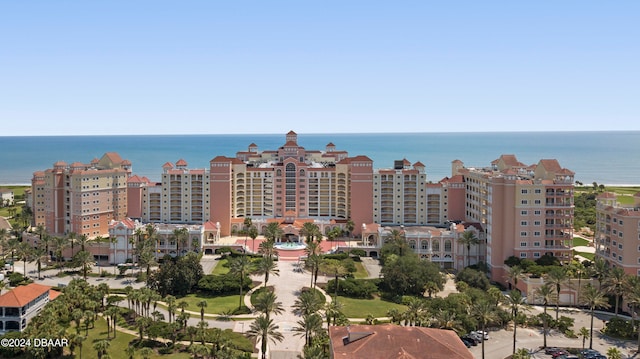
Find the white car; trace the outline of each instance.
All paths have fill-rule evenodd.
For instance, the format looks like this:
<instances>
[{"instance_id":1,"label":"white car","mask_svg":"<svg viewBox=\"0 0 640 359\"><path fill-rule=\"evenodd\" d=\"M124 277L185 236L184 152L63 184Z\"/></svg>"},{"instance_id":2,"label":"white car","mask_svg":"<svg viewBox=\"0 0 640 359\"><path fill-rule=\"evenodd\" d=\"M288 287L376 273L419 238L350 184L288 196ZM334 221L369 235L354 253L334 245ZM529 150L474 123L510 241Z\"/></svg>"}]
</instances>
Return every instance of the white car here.
<instances>
[{"instance_id":1,"label":"white car","mask_svg":"<svg viewBox=\"0 0 640 359\"><path fill-rule=\"evenodd\" d=\"M478 335L476 336L481 337L485 340L488 340L489 338L489 333L485 331L472 331L471 334L474 335Z\"/></svg>"}]
</instances>

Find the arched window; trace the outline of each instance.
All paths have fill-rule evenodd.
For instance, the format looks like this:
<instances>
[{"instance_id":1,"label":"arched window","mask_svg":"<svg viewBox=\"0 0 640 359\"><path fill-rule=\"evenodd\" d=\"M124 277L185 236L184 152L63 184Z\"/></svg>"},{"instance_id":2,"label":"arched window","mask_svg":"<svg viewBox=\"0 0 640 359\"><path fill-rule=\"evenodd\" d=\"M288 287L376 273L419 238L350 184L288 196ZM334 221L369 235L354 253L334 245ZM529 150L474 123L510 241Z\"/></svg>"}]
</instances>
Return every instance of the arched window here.
<instances>
[{"instance_id":1,"label":"arched window","mask_svg":"<svg viewBox=\"0 0 640 359\"><path fill-rule=\"evenodd\" d=\"M423 250L427 250L428 248L428 241L426 240L422 240L421 243L421 249Z\"/></svg>"},{"instance_id":2,"label":"arched window","mask_svg":"<svg viewBox=\"0 0 640 359\"><path fill-rule=\"evenodd\" d=\"M445 240L444 245L445 249L444 247L445 252L451 252L452 246L451 240Z\"/></svg>"},{"instance_id":3,"label":"arched window","mask_svg":"<svg viewBox=\"0 0 640 359\"><path fill-rule=\"evenodd\" d=\"M440 244L439 240L434 240L432 243L432 250L435 252L439 252L440 250Z\"/></svg>"},{"instance_id":4,"label":"arched window","mask_svg":"<svg viewBox=\"0 0 640 359\"><path fill-rule=\"evenodd\" d=\"M409 243L409 247L414 250L415 250L416 246L416 241L414 240L410 240Z\"/></svg>"}]
</instances>

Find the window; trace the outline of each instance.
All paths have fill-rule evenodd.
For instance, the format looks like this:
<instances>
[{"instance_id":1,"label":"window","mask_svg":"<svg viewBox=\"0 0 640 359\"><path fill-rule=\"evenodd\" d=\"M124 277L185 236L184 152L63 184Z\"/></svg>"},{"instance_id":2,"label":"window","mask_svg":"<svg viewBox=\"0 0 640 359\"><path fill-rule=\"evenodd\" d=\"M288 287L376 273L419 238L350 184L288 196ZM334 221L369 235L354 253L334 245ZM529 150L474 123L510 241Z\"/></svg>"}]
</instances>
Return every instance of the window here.
<instances>
[{"instance_id":1,"label":"window","mask_svg":"<svg viewBox=\"0 0 640 359\"><path fill-rule=\"evenodd\" d=\"M541 189L535 189L534 193L537 194L541 194Z\"/></svg>"},{"instance_id":2,"label":"window","mask_svg":"<svg viewBox=\"0 0 640 359\"><path fill-rule=\"evenodd\" d=\"M621 251L623 246L621 243L620 244L619 242L618 247Z\"/></svg>"},{"instance_id":3,"label":"window","mask_svg":"<svg viewBox=\"0 0 640 359\"><path fill-rule=\"evenodd\" d=\"M527 242L520 242L520 247L526 247L527 246Z\"/></svg>"},{"instance_id":4,"label":"window","mask_svg":"<svg viewBox=\"0 0 640 359\"><path fill-rule=\"evenodd\" d=\"M540 257L540 253L538 252L534 252L533 255L534 258L538 258Z\"/></svg>"},{"instance_id":5,"label":"window","mask_svg":"<svg viewBox=\"0 0 640 359\"><path fill-rule=\"evenodd\" d=\"M541 236L541 232L539 231L534 231L534 236L537 237Z\"/></svg>"},{"instance_id":6,"label":"window","mask_svg":"<svg viewBox=\"0 0 640 359\"><path fill-rule=\"evenodd\" d=\"M521 204L523 205L527 205L528 204L528 200L521 200Z\"/></svg>"},{"instance_id":7,"label":"window","mask_svg":"<svg viewBox=\"0 0 640 359\"><path fill-rule=\"evenodd\" d=\"M623 225L623 220L620 220L619 223L621 225Z\"/></svg>"},{"instance_id":8,"label":"window","mask_svg":"<svg viewBox=\"0 0 640 359\"><path fill-rule=\"evenodd\" d=\"M623 236L623 232L619 232L618 235L621 239Z\"/></svg>"},{"instance_id":9,"label":"window","mask_svg":"<svg viewBox=\"0 0 640 359\"><path fill-rule=\"evenodd\" d=\"M522 252L521 254L520 252L520 258L525 258L527 257L527 253L526 252Z\"/></svg>"},{"instance_id":10,"label":"window","mask_svg":"<svg viewBox=\"0 0 640 359\"><path fill-rule=\"evenodd\" d=\"M536 205L540 205L541 204L541 200L536 199L534 202Z\"/></svg>"},{"instance_id":11,"label":"window","mask_svg":"<svg viewBox=\"0 0 640 359\"><path fill-rule=\"evenodd\" d=\"M534 221L534 226L540 226L541 225L541 221Z\"/></svg>"},{"instance_id":12,"label":"window","mask_svg":"<svg viewBox=\"0 0 640 359\"><path fill-rule=\"evenodd\" d=\"M533 245L535 247L540 247L541 243L542 242L534 242ZM640 247L639 248L640 250Z\"/></svg>"},{"instance_id":13,"label":"window","mask_svg":"<svg viewBox=\"0 0 640 359\"><path fill-rule=\"evenodd\" d=\"M528 192L528 190L526 189L522 189L521 192L523 194L527 194Z\"/></svg>"},{"instance_id":14,"label":"window","mask_svg":"<svg viewBox=\"0 0 640 359\"><path fill-rule=\"evenodd\" d=\"M541 211L539 210L535 210L534 213L536 215L541 215Z\"/></svg>"},{"instance_id":15,"label":"window","mask_svg":"<svg viewBox=\"0 0 640 359\"><path fill-rule=\"evenodd\" d=\"M527 226L528 224L528 222L526 221L521 221L521 224L519 225L523 226Z\"/></svg>"},{"instance_id":16,"label":"window","mask_svg":"<svg viewBox=\"0 0 640 359\"><path fill-rule=\"evenodd\" d=\"M520 234L521 237L525 237L527 236L527 232L525 231L521 231Z\"/></svg>"},{"instance_id":17,"label":"window","mask_svg":"<svg viewBox=\"0 0 640 359\"><path fill-rule=\"evenodd\" d=\"M522 212L521 210L521 215L525 216L528 215L528 211L524 210Z\"/></svg>"}]
</instances>

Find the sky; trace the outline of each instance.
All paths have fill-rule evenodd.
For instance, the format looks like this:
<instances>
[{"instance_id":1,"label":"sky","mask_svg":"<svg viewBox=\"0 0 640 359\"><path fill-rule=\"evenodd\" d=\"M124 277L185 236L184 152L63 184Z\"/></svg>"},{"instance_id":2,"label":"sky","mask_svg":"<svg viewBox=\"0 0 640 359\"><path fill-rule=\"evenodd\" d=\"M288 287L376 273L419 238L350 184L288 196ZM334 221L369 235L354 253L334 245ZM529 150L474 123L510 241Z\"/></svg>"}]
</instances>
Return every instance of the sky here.
<instances>
[{"instance_id":1,"label":"sky","mask_svg":"<svg viewBox=\"0 0 640 359\"><path fill-rule=\"evenodd\" d=\"M428 132L619 130L640 130L640 27L638 21L640 1L541 0L535 1L376 1L372 0L218 1L115 0L111 1L34 0L30 1L0 1L0 136L33 135L184 134L282 133L292 129L299 133Z\"/></svg>"}]
</instances>

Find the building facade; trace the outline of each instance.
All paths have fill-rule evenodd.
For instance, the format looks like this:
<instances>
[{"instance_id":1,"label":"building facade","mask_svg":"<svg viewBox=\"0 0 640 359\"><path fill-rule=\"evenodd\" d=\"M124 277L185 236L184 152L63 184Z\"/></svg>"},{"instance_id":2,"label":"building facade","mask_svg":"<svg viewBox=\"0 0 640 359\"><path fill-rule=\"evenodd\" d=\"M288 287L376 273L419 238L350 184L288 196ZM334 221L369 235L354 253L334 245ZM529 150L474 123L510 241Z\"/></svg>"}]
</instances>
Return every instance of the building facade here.
<instances>
[{"instance_id":1,"label":"building facade","mask_svg":"<svg viewBox=\"0 0 640 359\"><path fill-rule=\"evenodd\" d=\"M640 276L640 193L633 196L633 202L628 204L621 204L617 195L613 193L603 193L597 197L596 214L596 228L594 240L596 251L596 256L608 262L611 267L621 267L628 275Z\"/></svg>"},{"instance_id":2,"label":"building facade","mask_svg":"<svg viewBox=\"0 0 640 359\"><path fill-rule=\"evenodd\" d=\"M291 130L286 136L286 143L277 150L258 151L256 144L249 145L248 151L238 152L234 158L222 156L215 157L210 163L210 195L213 202L209 219L220 224L221 235L230 235L234 223L242 222L244 218L261 219L310 218L312 219L346 221L350 219L355 223L368 223L372 222L373 164L372 160L365 156L348 157L346 152L336 150L333 144L328 144L324 151L316 150L308 150L297 144L297 134Z\"/></svg>"},{"instance_id":3,"label":"building facade","mask_svg":"<svg viewBox=\"0 0 640 359\"><path fill-rule=\"evenodd\" d=\"M491 167L477 168L466 168L461 161L454 161L452 176L462 175L465 186L465 194L464 201L449 204L455 208L450 212L458 213L464 207L465 221L481 224L486 230L487 247L486 251L487 263L490 267L492 280L504 281L506 270L505 259L512 256L534 260L546 254L557 257L562 262L568 262L571 258L571 247L573 235L573 215L574 211L573 196L574 173L560 166L556 159L542 159L537 164L528 166L518 161L514 155L503 155L491 163Z\"/></svg>"},{"instance_id":4,"label":"building facade","mask_svg":"<svg viewBox=\"0 0 640 359\"><path fill-rule=\"evenodd\" d=\"M23 286L19 286L1 295L0 296L0 335L10 331L23 331L27 326L30 320L38 314L47 303L59 295L59 292L51 290L51 287L33 283Z\"/></svg>"},{"instance_id":5,"label":"building facade","mask_svg":"<svg viewBox=\"0 0 640 359\"><path fill-rule=\"evenodd\" d=\"M108 233L109 221L126 218L127 212L127 181L131 173L131 164L128 160L124 160L116 153L105 153L101 159L95 159L88 164L77 162L71 164L61 161L56 162L51 169L40 172L35 172L32 180L34 212L34 220L36 224L43 223L51 235L64 235L72 232L92 238Z\"/></svg>"}]
</instances>

